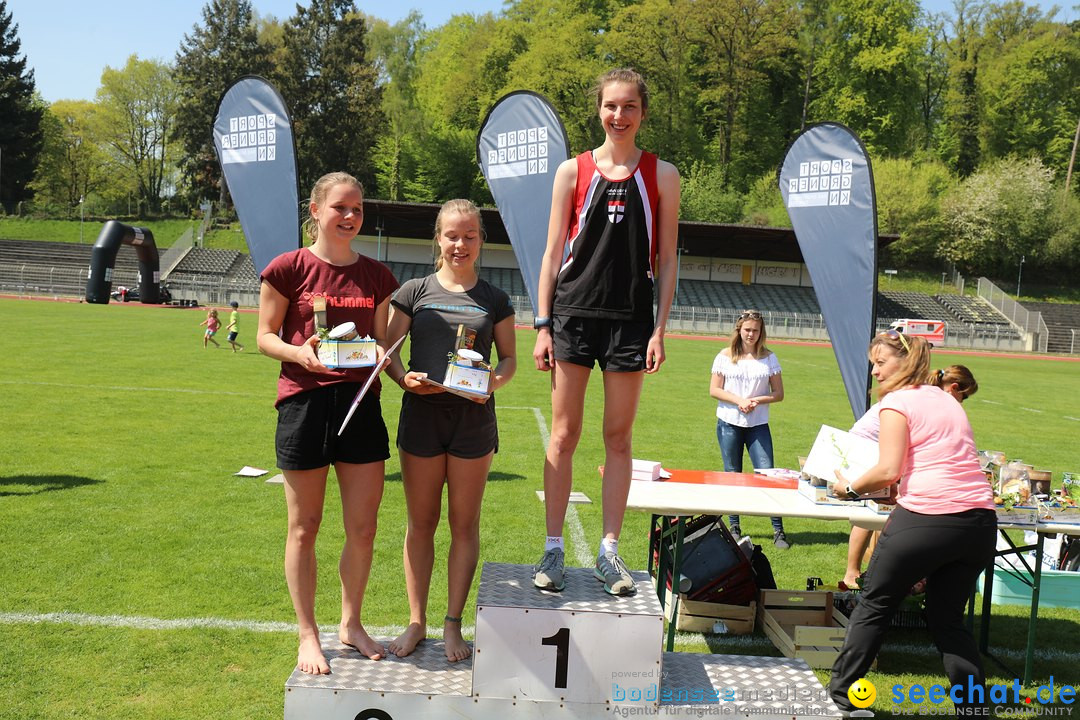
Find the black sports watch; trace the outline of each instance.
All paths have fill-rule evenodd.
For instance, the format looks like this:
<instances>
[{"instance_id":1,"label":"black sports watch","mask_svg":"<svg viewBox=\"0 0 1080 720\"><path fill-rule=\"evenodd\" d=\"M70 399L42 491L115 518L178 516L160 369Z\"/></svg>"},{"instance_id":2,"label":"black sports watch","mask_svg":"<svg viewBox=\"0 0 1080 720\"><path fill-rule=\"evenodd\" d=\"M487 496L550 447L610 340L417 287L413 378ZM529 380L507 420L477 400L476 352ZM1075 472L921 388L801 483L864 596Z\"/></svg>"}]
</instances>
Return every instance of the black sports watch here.
<instances>
[{"instance_id":1,"label":"black sports watch","mask_svg":"<svg viewBox=\"0 0 1080 720\"><path fill-rule=\"evenodd\" d=\"M845 499L852 500L857 500L861 499L861 495L857 492L853 490L849 484L845 495Z\"/></svg>"},{"instance_id":2,"label":"black sports watch","mask_svg":"<svg viewBox=\"0 0 1080 720\"><path fill-rule=\"evenodd\" d=\"M552 328L552 321L550 317L545 316L543 317L535 317L534 320L533 326L535 330L539 330L543 328Z\"/></svg>"}]
</instances>

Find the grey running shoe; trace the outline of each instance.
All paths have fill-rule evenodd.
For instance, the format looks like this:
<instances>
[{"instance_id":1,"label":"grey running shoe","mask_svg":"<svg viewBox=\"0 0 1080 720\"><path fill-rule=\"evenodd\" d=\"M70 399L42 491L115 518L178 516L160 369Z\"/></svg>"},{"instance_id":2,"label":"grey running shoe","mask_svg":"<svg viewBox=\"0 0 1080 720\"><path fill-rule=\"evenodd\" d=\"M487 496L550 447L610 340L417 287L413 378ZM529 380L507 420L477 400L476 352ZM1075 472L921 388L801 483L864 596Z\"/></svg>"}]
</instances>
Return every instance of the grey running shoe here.
<instances>
[{"instance_id":1,"label":"grey running shoe","mask_svg":"<svg viewBox=\"0 0 1080 720\"><path fill-rule=\"evenodd\" d=\"M545 552L544 556L534 568L533 578L535 587L545 590L561 591L565 588L564 571L564 551L559 548L554 548Z\"/></svg>"},{"instance_id":2,"label":"grey running shoe","mask_svg":"<svg viewBox=\"0 0 1080 720\"><path fill-rule=\"evenodd\" d=\"M604 582L604 590L610 594L618 596L630 595L636 593L636 585L623 560L616 553L609 552L604 554L597 559L594 575L597 579Z\"/></svg>"},{"instance_id":3,"label":"grey running shoe","mask_svg":"<svg viewBox=\"0 0 1080 720\"><path fill-rule=\"evenodd\" d=\"M786 537L785 531L779 530L781 531L774 531L774 544L778 549L785 550L790 549L790 544Z\"/></svg>"}]
</instances>

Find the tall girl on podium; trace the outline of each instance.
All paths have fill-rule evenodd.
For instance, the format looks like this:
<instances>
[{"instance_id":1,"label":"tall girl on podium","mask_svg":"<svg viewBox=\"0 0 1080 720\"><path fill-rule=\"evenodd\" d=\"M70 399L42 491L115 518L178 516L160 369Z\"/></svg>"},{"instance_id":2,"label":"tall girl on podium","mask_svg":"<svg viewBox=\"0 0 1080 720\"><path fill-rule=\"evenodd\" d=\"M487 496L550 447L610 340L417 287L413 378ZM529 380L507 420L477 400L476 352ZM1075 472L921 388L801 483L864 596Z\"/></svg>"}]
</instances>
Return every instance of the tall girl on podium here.
<instances>
[{"instance_id":1,"label":"tall girl on podium","mask_svg":"<svg viewBox=\"0 0 1080 720\"><path fill-rule=\"evenodd\" d=\"M555 174L546 248L540 270L533 356L537 369L551 373L552 425L544 468L547 537L542 558L534 569L534 585L542 590L561 591L565 585L563 529L572 483L573 458L582 433L585 393L594 364L603 372L605 469L602 485L602 532L593 573L610 595L630 595L637 587L617 549L631 481L632 431L645 374L657 372L665 359L664 334L674 294L680 182L676 167L637 147L636 136L647 115L649 94L642 76L627 68L608 71L599 78L595 89L598 116L606 138L601 146L562 163ZM653 316L654 288L657 311Z\"/></svg>"}]
</instances>

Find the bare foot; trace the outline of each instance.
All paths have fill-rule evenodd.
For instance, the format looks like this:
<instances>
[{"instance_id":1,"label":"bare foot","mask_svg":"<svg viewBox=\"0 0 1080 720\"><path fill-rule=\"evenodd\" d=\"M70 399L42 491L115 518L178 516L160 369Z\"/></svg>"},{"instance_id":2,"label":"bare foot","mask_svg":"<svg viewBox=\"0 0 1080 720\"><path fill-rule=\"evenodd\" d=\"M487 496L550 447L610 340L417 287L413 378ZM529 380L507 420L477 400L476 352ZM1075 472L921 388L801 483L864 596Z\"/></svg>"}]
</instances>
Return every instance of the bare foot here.
<instances>
[{"instance_id":1,"label":"bare foot","mask_svg":"<svg viewBox=\"0 0 1080 720\"><path fill-rule=\"evenodd\" d=\"M344 644L352 648L372 660L380 660L385 656L386 650L381 644L371 638L361 626L350 628L342 625L339 629L339 640Z\"/></svg>"},{"instance_id":2,"label":"bare foot","mask_svg":"<svg viewBox=\"0 0 1080 720\"><path fill-rule=\"evenodd\" d=\"M453 663L466 659L472 654L472 650L468 643L463 639L461 632L461 623L457 621L445 621L443 630L446 656L448 660Z\"/></svg>"},{"instance_id":3,"label":"bare foot","mask_svg":"<svg viewBox=\"0 0 1080 720\"><path fill-rule=\"evenodd\" d=\"M413 622L407 627L405 631L389 644L389 648L390 652L399 657L405 657L412 653L416 647L426 636L426 626L417 622Z\"/></svg>"},{"instance_id":4,"label":"bare foot","mask_svg":"<svg viewBox=\"0 0 1080 720\"><path fill-rule=\"evenodd\" d=\"M844 578L843 582L847 587L847 588L852 590L859 589L858 578L862 576L857 573L847 573Z\"/></svg>"},{"instance_id":5,"label":"bare foot","mask_svg":"<svg viewBox=\"0 0 1080 720\"><path fill-rule=\"evenodd\" d=\"M330 674L330 668L321 648L318 636L301 639L298 652L297 668L307 674Z\"/></svg>"}]
</instances>

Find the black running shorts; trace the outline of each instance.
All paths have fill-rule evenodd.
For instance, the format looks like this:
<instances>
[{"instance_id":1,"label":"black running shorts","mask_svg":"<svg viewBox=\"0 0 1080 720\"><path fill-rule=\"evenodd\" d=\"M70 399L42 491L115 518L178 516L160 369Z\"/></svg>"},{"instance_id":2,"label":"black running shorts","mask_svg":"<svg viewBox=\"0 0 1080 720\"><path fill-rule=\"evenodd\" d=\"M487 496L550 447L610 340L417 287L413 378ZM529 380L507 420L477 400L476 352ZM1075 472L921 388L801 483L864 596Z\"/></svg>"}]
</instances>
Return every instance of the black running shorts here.
<instances>
[{"instance_id":1,"label":"black running shorts","mask_svg":"<svg viewBox=\"0 0 1080 720\"><path fill-rule=\"evenodd\" d=\"M338 431L360 387L361 383L339 383L303 392L279 402L276 446L278 467L283 470L306 470L324 467L338 462L362 464L386 460L389 456L388 432L383 420L378 396L370 392L364 398L340 437Z\"/></svg>"}]
</instances>

